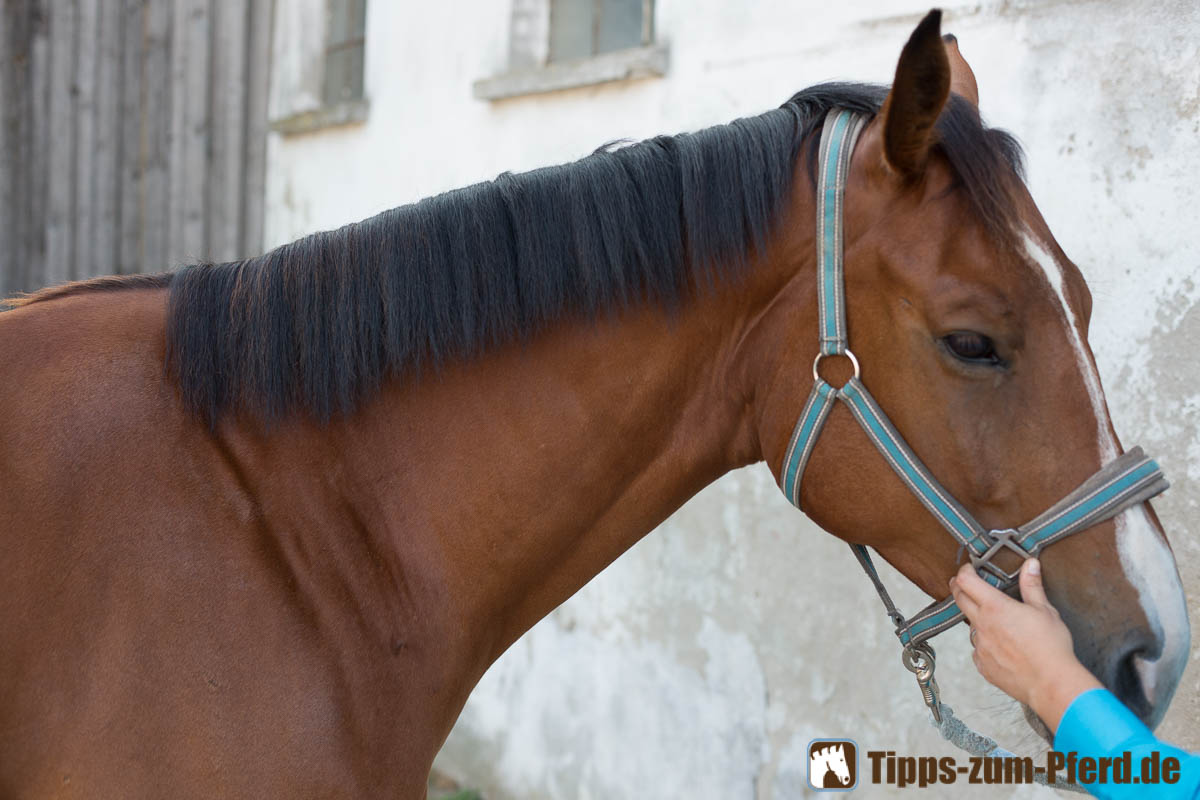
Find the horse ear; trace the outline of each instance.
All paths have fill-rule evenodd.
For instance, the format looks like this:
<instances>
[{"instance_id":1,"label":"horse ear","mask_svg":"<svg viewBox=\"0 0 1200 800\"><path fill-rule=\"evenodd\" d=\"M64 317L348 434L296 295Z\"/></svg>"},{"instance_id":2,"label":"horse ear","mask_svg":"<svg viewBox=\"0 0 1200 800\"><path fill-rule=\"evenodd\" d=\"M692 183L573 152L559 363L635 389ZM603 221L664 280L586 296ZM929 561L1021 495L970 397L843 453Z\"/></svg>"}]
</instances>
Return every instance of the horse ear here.
<instances>
[{"instance_id":1,"label":"horse ear","mask_svg":"<svg viewBox=\"0 0 1200 800\"><path fill-rule=\"evenodd\" d=\"M934 125L948 98L951 84L951 70L946 48L940 36L941 11L934 9L921 21L902 50L893 85L881 109L883 124L883 151L885 163L906 180L917 177L923 172L933 141Z\"/></svg>"},{"instance_id":2,"label":"horse ear","mask_svg":"<svg viewBox=\"0 0 1200 800\"><path fill-rule=\"evenodd\" d=\"M942 36L950 65L951 79L951 91L967 100L973 105L978 107L979 100L977 83L973 71L961 53L958 44L957 38L952 34Z\"/></svg>"}]
</instances>

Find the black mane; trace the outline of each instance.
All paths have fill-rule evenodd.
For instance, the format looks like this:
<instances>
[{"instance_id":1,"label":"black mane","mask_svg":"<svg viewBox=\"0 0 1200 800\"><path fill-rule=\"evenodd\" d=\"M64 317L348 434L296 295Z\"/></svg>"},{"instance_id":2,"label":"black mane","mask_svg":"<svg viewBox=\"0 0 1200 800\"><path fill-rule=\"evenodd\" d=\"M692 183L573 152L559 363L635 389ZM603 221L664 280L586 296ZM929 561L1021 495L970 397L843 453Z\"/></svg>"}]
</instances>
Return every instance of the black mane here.
<instances>
[{"instance_id":1,"label":"black mane","mask_svg":"<svg viewBox=\"0 0 1200 800\"><path fill-rule=\"evenodd\" d=\"M212 423L229 411L245 411L269 420L301 410L320 420L350 413L388 377L415 378L449 358L468 357L501 343L532 336L549 323L569 315L594 316L646 301L671 306L685 302L689 292L740 277L769 238L785 204L803 141L811 141L808 159L815 159L816 131L829 108L845 107L874 115L885 97L886 87L856 84L823 84L798 93L779 109L695 133L660 137L614 149L602 149L575 163L513 174L426 199L332 231L318 233L241 262L187 266L169 280L168 367L178 378L187 406ZM938 122L939 141L984 226L996 233L1011 230L1012 206L1005 188L1020 169L1020 149L1008 134L983 128L976 109L955 96Z\"/></svg>"}]
</instances>

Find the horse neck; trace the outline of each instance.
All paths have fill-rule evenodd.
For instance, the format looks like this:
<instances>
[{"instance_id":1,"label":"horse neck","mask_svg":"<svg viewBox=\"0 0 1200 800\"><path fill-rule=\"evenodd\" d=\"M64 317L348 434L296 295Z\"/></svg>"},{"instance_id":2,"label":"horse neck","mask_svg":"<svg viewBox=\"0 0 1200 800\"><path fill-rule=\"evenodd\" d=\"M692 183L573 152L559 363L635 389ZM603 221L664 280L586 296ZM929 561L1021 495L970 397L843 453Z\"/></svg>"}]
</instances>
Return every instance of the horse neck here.
<instances>
[{"instance_id":1,"label":"horse neck","mask_svg":"<svg viewBox=\"0 0 1200 800\"><path fill-rule=\"evenodd\" d=\"M593 321L562 323L527 343L501 347L473 361L455 364L415 384L386 387L382 397L334 432L338 456L370 491L343 501L377 510L379 548L388 551L398 574L419 577L404 586L412 620L424 620L459 639L472 683L505 648L705 486L730 469L759 460L758 421L750 412L762 373L762 347L750 349L760 317L779 288L770 268L753 268L741 282L704 291L672 312L648 304Z\"/></svg>"},{"instance_id":2,"label":"horse neck","mask_svg":"<svg viewBox=\"0 0 1200 800\"><path fill-rule=\"evenodd\" d=\"M474 364L449 369L440 379L400 400L407 417L422 419L426 433L408 434L394 453L422 451L421 467L394 499L405 505L415 493L434 485L428 534L445 539L439 566L467 615L460 623L476 624L495 639L485 648L488 661L707 484L732 467L755 460L754 446L743 425L744 396L724 362L728 310L711 308L706 320L698 307L685 312L673 323L659 311L639 311L592 326L565 326L526 347L506 348Z\"/></svg>"},{"instance_id":3,"label":"horse neck","mask_svg":"<svg viewBox=\"0 0 1200 800\"><path fill-rule=\"evenodd\" d=\"M416 381L392 381L357 414L323 428L300 420L267 435L236 424L224 431L226 457L263 480L254 488L258 507L271 510L263 530L284 540L278 548L292 584L309 588L323 639L346 667L347 680L373 698L382 675L393 677L403 706L390 719L421 720L430 740L411 745L432 758L480 676L509 645L705 486L729 470L762 459L762 396L778 394L778 362L813 346L780 340L779 320L810 306L813 318L796 322L815 332L815 279L811 278L812 225L779 227L788 231L740 281L704 290L672 312L648 303L592 320L563 321L525 342L495 348L476 359L448 364ZM772 413L779 418L766 432L785 441L806 387ZM809 205L792 219L812 219Z\"/></svg>"}]
</instances>

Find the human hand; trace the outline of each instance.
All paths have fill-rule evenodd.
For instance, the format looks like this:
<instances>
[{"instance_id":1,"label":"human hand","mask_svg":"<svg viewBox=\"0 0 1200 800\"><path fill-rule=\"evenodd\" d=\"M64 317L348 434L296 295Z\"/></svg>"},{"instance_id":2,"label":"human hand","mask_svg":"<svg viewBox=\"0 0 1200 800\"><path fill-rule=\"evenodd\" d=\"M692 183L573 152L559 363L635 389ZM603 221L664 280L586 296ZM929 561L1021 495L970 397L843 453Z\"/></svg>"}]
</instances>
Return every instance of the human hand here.
<instances>
[{"instance_id":1,"label":"human hand","mask_svg":"<svg viewBox=\"0 0 1200 800\"><path fill-rule=\"evenodd\" d=\"M1032 709L1052 731L1056 729L1063 713L1078 694L1101 685L1074 656L1071 634L1045 595L1038 559L1029 559L1022 566L1019 577L1022 602L1009 597L980 578L969 563L964 565L949 583L954 599L972 626L973 659L976 666L985 679Z\"/></svg>"}]
</instances>

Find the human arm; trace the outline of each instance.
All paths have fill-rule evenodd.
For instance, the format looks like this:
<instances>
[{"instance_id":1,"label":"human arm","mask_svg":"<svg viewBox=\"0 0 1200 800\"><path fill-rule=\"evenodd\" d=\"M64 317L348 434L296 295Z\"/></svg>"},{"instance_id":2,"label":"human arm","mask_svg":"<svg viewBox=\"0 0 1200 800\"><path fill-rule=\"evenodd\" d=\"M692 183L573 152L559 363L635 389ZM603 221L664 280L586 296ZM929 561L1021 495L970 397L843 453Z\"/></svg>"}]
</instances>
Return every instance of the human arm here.
<instances>
[{"instance_id":1,"label":"human arm","mask_svg":"<svg viewBox=\"0 0 1200 800\"><path fill-rule=\"evenodd\" d=\"M1098 688L1086 691L1073 700L1061 718L1054 739L1054 751L1063 754L1074 754L1077 766L1082 758L1090 757L1096 765L1103 759L1113 759L1115 763L1108 768L1105 782L1091 776L1079 781L1094 795L1105 800L1123 800L1150 797L1167 799L1200 797L1200 758L1161 741L1107 689Z\"/></svg>"}]
</instances>

